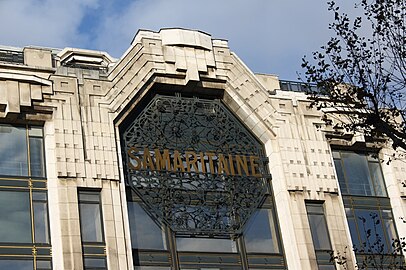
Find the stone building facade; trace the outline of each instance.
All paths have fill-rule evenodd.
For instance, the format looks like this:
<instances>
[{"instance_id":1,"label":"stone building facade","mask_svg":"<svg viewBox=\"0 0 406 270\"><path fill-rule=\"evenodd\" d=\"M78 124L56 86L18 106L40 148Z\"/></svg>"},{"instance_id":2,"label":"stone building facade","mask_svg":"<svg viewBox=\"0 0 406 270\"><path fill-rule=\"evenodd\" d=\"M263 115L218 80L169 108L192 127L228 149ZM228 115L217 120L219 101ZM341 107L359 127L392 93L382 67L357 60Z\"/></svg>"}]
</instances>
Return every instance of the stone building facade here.
<instances>
[{"instance_id":1,"label":"stone building facade","mask_svg":"<svg viewBox=\"0 0 406 270\"><path fill-rule=\"evenodd\" d=\"M322 112L312 109L300 83L279 80L277 76L253 73L229 48L226 41L214 39L204 32L181 29L163 29L157 32L139 30L127 51L118 60L104 52L72 48L56 49L32 47L18 48L0 47L0 154L0 269L135 269L139 270L194 269L341 269L329 262L328 250L347 251L349 270L354 266L355 254L348 247L365 242L364 227L372 224L368 219L380 219L378 230L383 248L389 248L391 239L406 235L405 226L402 221L406 210L403 182L406 165L402 159L383 164L368 154L375 153L382 159L392 151L382 142L371 141L359 134L339 133L321 120ZM204 142L196 149L191 141L196 138ZM138 144L127 145L125 135ZM198 131L206 136L190 133L191 129ZM360 216L367 220L360 223Z\"/></svg>"}]
</instances>

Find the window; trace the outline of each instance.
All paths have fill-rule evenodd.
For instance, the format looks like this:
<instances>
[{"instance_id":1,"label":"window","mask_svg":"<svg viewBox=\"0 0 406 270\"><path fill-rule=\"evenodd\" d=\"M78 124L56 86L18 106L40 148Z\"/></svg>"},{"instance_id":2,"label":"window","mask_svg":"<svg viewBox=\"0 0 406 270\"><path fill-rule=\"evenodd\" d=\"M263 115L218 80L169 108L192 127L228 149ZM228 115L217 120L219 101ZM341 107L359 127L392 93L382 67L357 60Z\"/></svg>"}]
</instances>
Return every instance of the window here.
<instances>
[{"instance_id":1,"label":"window","mask_svg":"<svg viewBox=\"0 0 406 270\"><path fill-rule=\"evenodd\" d=\"M150 217L144 209L142 202L136 194L130 190L127 190L127 206L129 219L131 239L131 243L133 251L133 259L135 270L148 270L157 269L170 270L171 256L168 250L167 237L167 231L164 226L162 226L154 221L152 217Z\"/></svg>"},{"instance_id":2,"label":"window","mask_svg":"<svg viewBox=\"0 0 406 270\"><path fill-rule=\"evenodd\" d=\"M106 260L104 237L102 222L102 216L100 198L100 192L91 190L79 190L78 194L79 206L80 223L83 254L83 262L85 270L107 269Z\"/></svg>"},{"instance_id":3,"label":"window","mask_svg":"<svg viewBox=\"0 0 406 270\"><path fill-rule=\"evenodd\" d=\"M397 238L393 220L390 202L386 192L383 176L380 165L379 160L369 154L358 153L347 151L337 150L333 152L334 162L342 195L348 223L353 244L357 255L360 254L372 253L387 254L392 252L391 247L392 239Z\"/></svg>"},{"instance_id":4,"label":"window","mask_svg":"<svg viewBox=\"0 0 406 270\"><path fill-rule=\"evenodd\" d=\"M334 151L333 154L335 166L340 186L341 193L344 195L365 196L376 196L385 197L387 196L384 184L383 177L380 166L379 160L369 155L346 151Z\"/></svg>"},{"instance_id":5,"label":"window","mask_svg":"<svg viewBox=\"0 0 406 270\"><path fill-rule=\"evenodd\" d=\"M0 124L0 141L5 143L0 144L0 153L1 157L0 164L0 175L8 176L45 177L43 145L43 132L41 127L29 126L15 126Z\"/></svg>"},{"instance_id":6,"label":"window","mask_svg":"<svg viewBox=\"0 0 406 270\"><path fill-rule=\"evenodd\" d=\"M328 231L326 219L324 213L323 204L319 203L306 202L306 208L313 244L315 250L317 262L320 269L335 269L335 266L329 262L329 259L324 259L327 257L324 255L328 255L326 251L330 251L332 249Z\"/></svg>"},{"instance_id":7,"label":"window","mask_svg":"<svg viewBox=\"0 0 406 270\"><path fill-rule=\"evenodd\" d=\"M177 247L178 251L183 251L206 252L210 252L231 253L236 253L237 249L235 241L230 239L212 238L195 238L177 237L176 239Z\"/></svg>"},{"instance_id":8,"label":"window","mask_svg":"<svg viewBox=\"0 0 406 270\"><path fill-rule=\"evenodd\" d=\"M271 209L258 209L256 213L252 216L247 226L244 234L245 246L248 253L279 253L278 243L274 220L273 213Z\"/></svg>"},{"instance_id":9,"label":"window","mask_svg":"<svg viewBox=\"0 0 406 270\"><path fill-rule=\"evenodd\" d=\"M222 238L211 235L192 236L174 233L163 224L161 225L155 222L153 217L147 213L141 200L132 190L127 189L127 201L134 266L136 270L162 269L202 270L217 269L238 270L243 269L242 258L246 257L250 269L265 267L282 269L286 268L280 246L276 220L272 205L272 199L269 195L263 205L250 219L242 236L236 239Z\"/></svg>"},{"instance_id":10,"label":"window","mask_svg":"<svg viewBox=\"0 0 406 270\"><path fill-rule=\"evenodd\" d=\"M13 191L1 190L0 193L0 242L5 243L32 243L31 222L30 200L28 191Z\"/></svg>"},{"instance_id":11,"label":"window","mask_svg":"<svg viewBox=\"0 0 406 270\"><path fill-rule=\"evenodd\" d=\"M310 228L312 236L313 243L315 250L331 250L331 245L328 232L327 225L322 204L318 203L311 203L307 202L306 205L307 214Z\"/></svg>"},{"instance_id":12,"label":"window","mask_svg":"<svg viewBox=\"0 0 406 270\"><path fill-rule=\"evenodd\" d=\"M166 250L166 237L164 232L162 228L154 222L142 208L139 202L128 202L128 210L130 225L131 239L132 249L137 249Z\"/></svg>"},{"instance_id":13,"label":"window","mask_svg":"<svg viewBox=\"0 0 406 270\"><path fill-rule=\"evenodd\" d=\"M42 127L27 125L16 126L4 124L0 124L0 170L0 254L0 269L51 269L50 238L48 214L48 202L46 185Z\"/></svg>"},{"instance_id":14,"label":"window","mask_svg":"<svg viewBox=\"0 0 406 270\"><path fill-rule=\"evenodd\" d=\"M366 198L351 198L351 200L345 200L345 209L347 218L354 247L356 248L359 253L392 253L392 239L397 238L392 213L388 199L383 199L377 200Z\"/></svg>"}]
</instances>

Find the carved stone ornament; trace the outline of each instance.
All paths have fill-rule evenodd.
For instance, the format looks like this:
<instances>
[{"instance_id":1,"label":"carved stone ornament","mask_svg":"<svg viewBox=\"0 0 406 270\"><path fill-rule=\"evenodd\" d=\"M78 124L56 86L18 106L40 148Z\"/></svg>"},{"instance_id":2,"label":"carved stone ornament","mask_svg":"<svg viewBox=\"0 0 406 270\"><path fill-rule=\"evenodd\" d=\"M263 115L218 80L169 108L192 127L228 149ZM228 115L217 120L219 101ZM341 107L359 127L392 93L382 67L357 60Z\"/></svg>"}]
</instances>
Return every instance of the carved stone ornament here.
<instances>
[{"instance_id":1,"label":"carved stone ornament","mask_svg":"<svg viewBox=\"0 0 406 270\"><path fill-rule=\"evenodd\" d=\"M124 155L127 183L141 198L152 216L170 226L176 234L229 236L241 233L246 222L263 200L267 189L267 160L261 145L225 106L220 100L214 100L156 95L146 107L126 129L122 138L125 150Z\"/></svg>"}]
</instances>

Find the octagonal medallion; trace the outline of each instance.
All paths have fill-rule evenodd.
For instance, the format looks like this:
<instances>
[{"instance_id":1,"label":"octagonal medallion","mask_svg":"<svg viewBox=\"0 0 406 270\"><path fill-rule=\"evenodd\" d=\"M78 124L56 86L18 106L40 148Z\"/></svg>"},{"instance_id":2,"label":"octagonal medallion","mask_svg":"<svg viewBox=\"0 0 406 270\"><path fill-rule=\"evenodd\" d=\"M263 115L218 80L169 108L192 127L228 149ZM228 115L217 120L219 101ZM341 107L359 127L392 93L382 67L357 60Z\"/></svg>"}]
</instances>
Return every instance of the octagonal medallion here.
<instances>
[{"instance_id":1,"label":"octagonal medallion","mask_svg":"<svg viewBox=\"0 0 406 270\"><path fill-rule=\"evenodd\" d=\"M156 95L127 128L122 137L125 151L124 155L127 183L138 194L154 217L170 226L173 231L179 234L199 235L232 235L241 233L246 222L262 201L267 191L267 160L261 144L239 121L220 100L211 100L192 98Z\"/></svg>"}]
</instances>

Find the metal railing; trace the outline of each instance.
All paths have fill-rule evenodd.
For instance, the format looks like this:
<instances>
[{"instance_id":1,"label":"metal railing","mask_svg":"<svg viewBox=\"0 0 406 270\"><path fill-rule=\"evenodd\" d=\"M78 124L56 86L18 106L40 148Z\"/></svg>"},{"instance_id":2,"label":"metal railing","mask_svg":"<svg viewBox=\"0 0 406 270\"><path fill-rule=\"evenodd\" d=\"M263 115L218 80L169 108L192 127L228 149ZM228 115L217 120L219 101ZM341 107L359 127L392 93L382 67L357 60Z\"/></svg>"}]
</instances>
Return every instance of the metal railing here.
<instances>
[{"instance_id":1,"label":"metal railing","mask_svg":"<svg viewBox=\"0 0 406 270\"><path fill-rule=\"evenodd\" d=\"M280 80L280 89L284 91L301 92L308 93L317 91L317 86L314 84L305 83L301 82L294 81Z\"/></svg>"}]
</instances>

